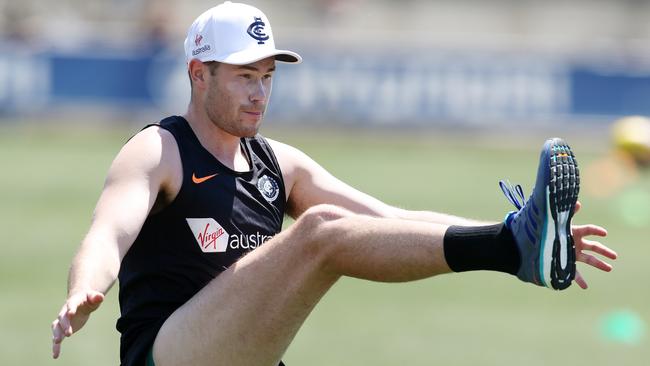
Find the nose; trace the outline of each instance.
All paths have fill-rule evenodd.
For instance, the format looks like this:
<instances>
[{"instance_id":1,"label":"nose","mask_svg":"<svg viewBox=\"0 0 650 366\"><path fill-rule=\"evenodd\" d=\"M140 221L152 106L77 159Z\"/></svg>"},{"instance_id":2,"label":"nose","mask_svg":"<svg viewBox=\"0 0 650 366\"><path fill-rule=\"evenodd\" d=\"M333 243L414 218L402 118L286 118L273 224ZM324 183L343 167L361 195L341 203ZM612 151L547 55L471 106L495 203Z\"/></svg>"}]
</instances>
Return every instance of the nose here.
<instances>
[{"instance_id":1,"label":"nose","mask_svg":"<svg viewBox=\"0 0 650 366\"><path fill-rule=\"evenodd\" d=\"M250 101L257 104L266 102L268 96L268 92L267 87L262 80L258 80L253 86L249 97Z\"/></svg>"}]
</instances>

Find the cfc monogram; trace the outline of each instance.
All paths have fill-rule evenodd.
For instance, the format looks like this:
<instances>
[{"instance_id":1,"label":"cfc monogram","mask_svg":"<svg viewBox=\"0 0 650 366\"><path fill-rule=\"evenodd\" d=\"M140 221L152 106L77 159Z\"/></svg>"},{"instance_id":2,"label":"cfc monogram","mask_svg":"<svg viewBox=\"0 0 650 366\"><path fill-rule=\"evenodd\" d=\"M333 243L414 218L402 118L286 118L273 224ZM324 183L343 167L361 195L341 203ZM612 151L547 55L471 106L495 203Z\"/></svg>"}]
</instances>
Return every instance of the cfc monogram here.
<instances>
[{"instance_id":1,"label":"cfc monogram","mask_svg":"<svg viewBox=\"0 0 650 366\"><path fill-rule=\"evenodd\" d=\"M254 22L249 25L247 32L253 39L257 40L260 45L265 43L265 41L269 40L270 36L266 34L264 28L267 25L263 21L261 17L254 17Z\"/></svg>"}]
</instances>

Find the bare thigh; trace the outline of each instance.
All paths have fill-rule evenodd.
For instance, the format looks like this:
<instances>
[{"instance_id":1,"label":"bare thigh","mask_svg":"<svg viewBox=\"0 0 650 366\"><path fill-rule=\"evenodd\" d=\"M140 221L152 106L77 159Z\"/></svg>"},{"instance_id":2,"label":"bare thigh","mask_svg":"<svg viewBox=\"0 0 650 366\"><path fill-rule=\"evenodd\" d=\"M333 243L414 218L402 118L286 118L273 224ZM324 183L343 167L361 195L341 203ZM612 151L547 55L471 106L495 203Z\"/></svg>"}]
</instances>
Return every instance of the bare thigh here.
<instances>
[{"instance_id":1,"label":"bare thigh","mask_svg":"<svg viewBox=\"0 0 650 366\"><path fill-rule=\"evenodd\" d=\"M243 258L216 278L172 315L163 325L154 343L154 358L157 366L182 365L275 366L309 314L320 299L342 275L377 281L397 282L421 279L450 271L443 254L443 239L446 226L405 220L383 219L355 215L334 206L317 206L304 213L293 226Z\"/></svg>"},{"instance_id":2,"label":"bare thigh","mask_svg":"<svg viewBox=\"0 0 650 366\"><path fill-rule=\"evenodd\" d=\"M168 318L158 334L153 347L154 360L157 366L178 365L227 365L231 366L250 365L276 365L306 318L320 299L340 276L323 270L323 257L320 250L305 237L323 220L334 219L346 214L342 209L339 213L330 211L331 217L323 217L322 213L299 219L294 225L244 257L216 278Z\"/></svg>"}]
</instances>

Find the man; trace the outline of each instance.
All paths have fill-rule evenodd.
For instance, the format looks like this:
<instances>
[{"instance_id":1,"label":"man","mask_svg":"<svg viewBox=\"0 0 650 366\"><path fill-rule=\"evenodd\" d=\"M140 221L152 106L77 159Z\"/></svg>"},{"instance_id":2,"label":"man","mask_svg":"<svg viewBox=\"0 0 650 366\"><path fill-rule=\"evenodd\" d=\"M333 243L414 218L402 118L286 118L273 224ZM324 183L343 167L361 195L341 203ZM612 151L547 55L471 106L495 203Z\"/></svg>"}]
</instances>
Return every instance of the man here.
<instances>
[{"instance_id":1,"label":"man","mask_svg":"<svg viewBox=\"0 0 650 366\"><path fill-rule=\"evenodd\" d=\"M53 325L53 356L58 358L62 340L81 328L119 275L121 316L117 325L121 333L121 360L123 365L277 365L295 334L317 302L342 275L378 281L410 281L449 272L487 269L512 273L524 281L556 289L566 289L573 280L586 289L586 284L575 270L576 259L608 272L612 266L584 251L592 251L614 259L616 254L602 244L584 239L588 235L606 236L605 229L592 225L571 228L579 188L578 173L572 151L559 139L549 140L543 147L535 190L525 204L521 190L502 185L505 193L520 210L510 213L504 223L490 225L432 212L412 212L391 207L340 182L298 149L256 135L269 100L276 61L298 63L302 59L294 52L276 49L269 22L258 8L227 2L200 14L188 31L185 46L192 96L186 115L164 118L158 125L148 126L126 143L111 166L88 233L74 259L70 270L68 297ZM280 233L284 213L297 219L291 227Z\"/></svg>"}]
</instances>

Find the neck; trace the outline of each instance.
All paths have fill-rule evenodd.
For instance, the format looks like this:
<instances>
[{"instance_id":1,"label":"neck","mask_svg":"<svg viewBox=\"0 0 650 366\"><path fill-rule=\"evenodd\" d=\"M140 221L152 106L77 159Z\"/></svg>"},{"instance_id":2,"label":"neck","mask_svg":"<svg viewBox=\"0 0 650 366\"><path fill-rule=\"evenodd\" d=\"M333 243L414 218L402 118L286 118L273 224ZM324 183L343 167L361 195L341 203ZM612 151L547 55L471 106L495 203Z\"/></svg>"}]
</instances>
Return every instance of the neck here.
<instances>
[{"instance_id":1,"label":"neck","mask_svg":"<svg viewBox=\"0 0 650 366\"><path fill-rule=\"evenodd\" d=\"M197 113L191 106L183 117L187 120L189 124L202 146L224 165L236 171L245 171L250 169L249 164L241 149L240 142L240 137L232 135L217 126L204 114Z\"/></svg>"}]
</instances>

